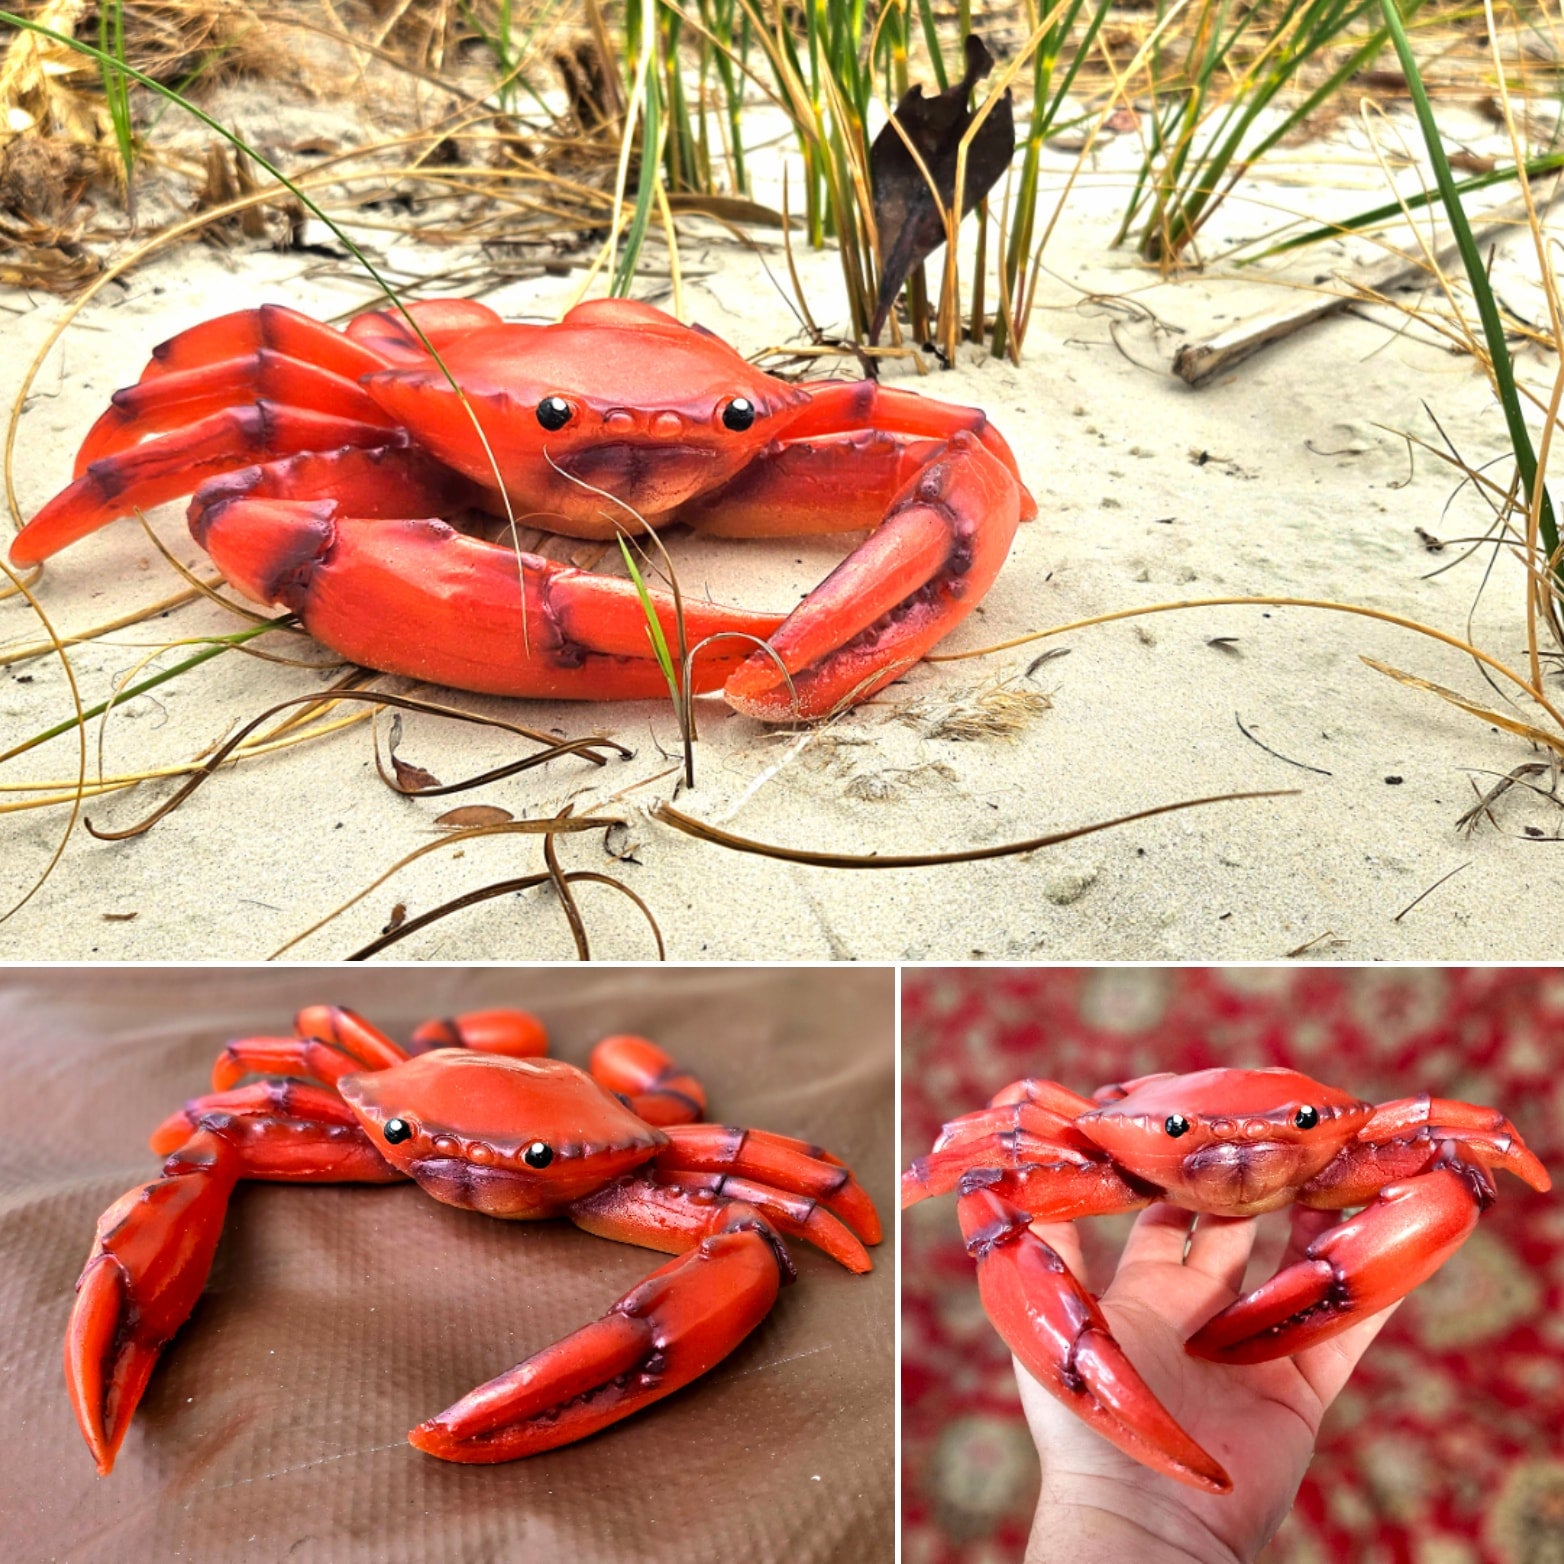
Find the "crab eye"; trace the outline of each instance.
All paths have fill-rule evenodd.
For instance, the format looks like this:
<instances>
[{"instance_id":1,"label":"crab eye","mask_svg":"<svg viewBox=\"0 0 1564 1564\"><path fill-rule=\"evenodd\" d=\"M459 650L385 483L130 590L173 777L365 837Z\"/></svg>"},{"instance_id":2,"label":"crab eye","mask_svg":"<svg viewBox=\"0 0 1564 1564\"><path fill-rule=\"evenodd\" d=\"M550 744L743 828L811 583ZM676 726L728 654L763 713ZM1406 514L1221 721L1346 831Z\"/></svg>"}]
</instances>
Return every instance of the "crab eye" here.
<instances>
[{"instance_id":1,"label":"crab eye","mask_svg":"<svg viewBox=\"0 0 1564 1564\"><path fill-rule=\"evenodd\" d=\"M393 1118L386 1121L383 1130L386 1141L391 1144L399 1144L411 1138L414 1132L412 1127L402 1118Z\"/></svg>"},{"instance_id":2,"label":"crab eye","mask_svg":"<svg viewBox=\"0 0 1564 1564\"><path fill-rule=\"evenodd\" d=\"M543 1169L552 1162L554 1154L551 1147L540 1139L530 1144L523 1153L523 1160L533 1169Z\"/></svg>"},{"instance_id":3,"label":"crab eye","mask_svg":"<svg viewBox=\"0 0 1564 1564\"><path fill-rule=\"evenodd\" d=\"M1165 1120L1164 1129L1168 1136L1172 1138L1178 1138L1187 1132L1190 1127L1189 1121L1180 1114L1172 1114Z\"/></svg>"},{"instance_id":4,"label":"crab eye","mask_svg":"<svg viewBox=\"0 0 1564 1564\"><path fill-rule=\"evenodd\" d=\"M1316 1126L1319 1121L1319 1114L1317 1109L1311 1106L1304 1106L1299 1109L1294 1118L1294 1123L1299 1129L1308 1130Z\"/></svg>"},{"instance_id":5,"label":"crab eye","mask_svg":"<svg viewBox=\"0 0 1564 1564\"><path fill-rule=\"evenodd\" d=\"M727 429L734 432L745 432L755 423L756 413L754 406L747 398L737 397L728 402L722 412L722 422Z\"/></svg>"},{"instance_id":6,"label":"crab eye","mask_svg":"<svg viewBox=\"0 0 1564 1564\"><path fill-rule=\"evenodd\" d=\"M537 405L536 414L539 423L545 430L556 431L562 428L569 422L571 415L570 405L561 397L554 395L546 397Z\"/></svg>"}]
</instances>

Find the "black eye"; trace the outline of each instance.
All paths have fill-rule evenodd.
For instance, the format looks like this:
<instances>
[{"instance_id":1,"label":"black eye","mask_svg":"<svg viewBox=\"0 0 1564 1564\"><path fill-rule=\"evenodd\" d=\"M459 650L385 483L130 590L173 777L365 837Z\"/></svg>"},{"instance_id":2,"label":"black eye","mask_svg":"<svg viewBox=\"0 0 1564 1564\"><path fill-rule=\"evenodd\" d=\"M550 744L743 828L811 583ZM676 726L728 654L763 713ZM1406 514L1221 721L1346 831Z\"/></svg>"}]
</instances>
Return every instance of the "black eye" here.
<instances>
[{"instance_id":1,"label":"black eye","mask_svg":"<svg viewBox=\"0 0 1564 1564\"><path fill-rule=\"evenodd\" d=\"M571 417L571 408L565 400L557 395L544 398L536 407L536 415L539 423L545 430L556 431L564 427Z\"/></svg>"},{"instance_id":2,"label":"black eye","mask_svg":"<svg viewBox=\"0 0 1564 1564\"><path fill-rule=\"evenodd\" d=\"M535 1169L542 1169L546 1167L552 1162L554 1154L551 1147L539 1139L530 1144L523 1153L523 1159L531 1167Z\"/></svg>"},{"instance_id":3,"label":"black eye","mask_svg":"<svg viewBox=\"0 0 1564 1564\"><path fill-rule=\"evenodd\" d=\"M1188 1120L1181 1115L1174 1114L1165 1119L1164 1129L1170 1137L1177 1138L1186 1133L1190 1127Z\"/></svg>"},{"instance_id":4,"label":"black eye","mask_svg":"<svg viewBox=\"0 0 1564 1564\"><path fill-rule=\"evenodd\" d=\"M738 397L727 403L722 412L722 422L727 429L734 432L745 432L754 424L756 413L753 404L746 398Z\"/></svg>"},{"instance_id":5,"label":"black eye","mask_svg":"<svg viewBox=\"0 0 1564 1564\"><path fill-rule=\"evenodd\" d=\"M1298 1128L1306 1130L1315 1127L1319 1121L1319 1115L1318 1110L1311 1106L1304 1106L1299 1109L1294 1119L1294 1123Z\"/></svg>"},{"instance_id":6,"label":"black eye","mask_svg":"<svg viewBox=\"0 0 1564 1564\"><path fill-rule=\"evenodd\" d=\"M400 1118L393 1118L385 1122L383 1129L384 1136L388 1143L399 1144L409 1139L414 1133L412 1127L404 1120Z\"/></svg>"}]
</instances>

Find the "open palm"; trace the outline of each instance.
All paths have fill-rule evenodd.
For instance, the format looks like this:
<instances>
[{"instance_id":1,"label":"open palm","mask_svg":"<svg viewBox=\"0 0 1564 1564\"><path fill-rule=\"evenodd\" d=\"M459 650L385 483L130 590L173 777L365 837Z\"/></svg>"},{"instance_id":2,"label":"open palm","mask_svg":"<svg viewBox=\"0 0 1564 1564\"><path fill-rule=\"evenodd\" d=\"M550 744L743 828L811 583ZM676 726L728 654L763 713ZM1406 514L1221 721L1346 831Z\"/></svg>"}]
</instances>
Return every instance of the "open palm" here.
<instances>
[{"instance_id":1,"label":"open palm","mask_svg":"<svg viewBox=\"0 0 1564 1564\"><path fill-rule=\"evenodd\" d=\"M1231 1495L1212 1495L1151 1471L1092 1431L1016 1363L1023 1405L1043 1462L1042 1496L1028 1554L1029 1564L1068 1559L1084 1564L1135 1557L1219 1564L1253 1560L1286 1517L1307 1466L1322 1417L1393 1309L1294 1356L1252 1366L1220 1365L1186 1354L1183 1343L1194 1330L1240 1295L1259 1227L1257 1220L1201 1217L1191 1236L1191 1213L1158 1203L1138 1217L1101 1305L1121 1345L1154 1392L1183 1427L1226 1468L1234 1484ZM1289 1237L1280 1264L1291 1264L1336 1215L1293 1207ZM1033 1228L1079 1277L1085 1277L1079 1240L1073 1224L1039 1224Z\"/></svg>"}]
</instances>

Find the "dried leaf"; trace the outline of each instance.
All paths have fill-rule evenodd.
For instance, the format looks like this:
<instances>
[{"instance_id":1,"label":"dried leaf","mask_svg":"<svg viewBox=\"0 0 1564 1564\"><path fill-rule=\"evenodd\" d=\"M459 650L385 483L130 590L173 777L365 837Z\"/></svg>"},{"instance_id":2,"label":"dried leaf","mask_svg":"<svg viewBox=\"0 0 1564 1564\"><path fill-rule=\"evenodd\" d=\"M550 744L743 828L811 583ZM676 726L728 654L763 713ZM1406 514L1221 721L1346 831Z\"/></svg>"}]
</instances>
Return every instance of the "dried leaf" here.
<instances>
[{"instance_id":1,"label":"dried leaf","mask_svg":"<svg viewBox=\"0 0 1564 1564\"><path fill-rule=\"evenodd\" d=\"M455 829L494 825L510 822L515 818L510 812L498 806L486 805L467 805L450 810L435 819L435 824L444 828Z\"/></svg>"},{"instance_id":2,"label":"dried leaf","mask_svg":"<svg viewBox=\"0 0 1564 1564\"><path fill-rule=\"evenodd\" d=\"M912 270L947 238L942 208L948 210L954 198L958 149L975 116L969 103L974 86L991 72L995 60L980 36L970 33L966 40L966 69L962 81L929 98L918 85L898 102L894 116L934 180L940 196L937 206L928 182L895 126L888 123L874 140L870 155L875 217L883 257L880 289L870 339L876 343L898 293ZM968 148L961 208L962 217L972 210L1009 166L1015 147L1012 95L1008 90L987 116Z\"/></svg>"},{"instance_id":3,"label":"dried leaf","mask_svg":"<svg viewBox=\"0 0 1564 1564\"><path fill-rule=\"evenodd\" d=\"M406 793L415 794L426 790L442 787L439 779L425 769L399 758L396 751L402 737L402 725L400 713L393 717L390 729L388 748L398 787Z\"/></svg>"}]
</instances>

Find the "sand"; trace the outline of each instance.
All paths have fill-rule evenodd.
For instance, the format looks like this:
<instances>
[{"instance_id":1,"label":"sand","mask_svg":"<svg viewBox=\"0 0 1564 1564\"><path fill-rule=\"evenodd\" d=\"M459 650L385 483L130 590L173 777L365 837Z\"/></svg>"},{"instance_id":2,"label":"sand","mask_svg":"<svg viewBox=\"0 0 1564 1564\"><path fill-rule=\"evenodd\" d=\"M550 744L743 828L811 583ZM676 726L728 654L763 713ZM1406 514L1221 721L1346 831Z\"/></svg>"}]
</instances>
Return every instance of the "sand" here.
<instances>
[{"instance_id":1,"label":"sand","mask_svg":"<svg viewBox=\"0 0 1564 1564\"><path fill-rule=\"evenodd\" d=\"M677 790L677 808L764 841L861 855L988 847L1203 794L1287 788L1293 795L1163 816L1022 857L918 870L835 871L743 856L685 838L645 813L675 793L676 722L665 703L590 706L457 697L461 705L568 734L610 733L635 754L600 769L572 759L450 799L409 801L382 785L364 726L223 773L141 839L99 843L77 826L52 874L0 929L0 956L117 959L266 957L441 831L435 819L454 805L490 803L520 818L593 810L621 815L624 830L563 839L565 867L613 873L654 909L673 959L1187 959L1500 960L1556 956L1564 883L1558 804L1517 788L1473 834L1457 826L1478 788L1539 755L1524 742L1364 665L1370 656L1492 703L1472 660L1427 638L1358 617L1292 608L1216 607L1125 621L974 661L925 664L866 707L822 729L781 734L702 699L696 788ZM1472 360L1383 307L1328 319L1194 392L1169 373L1175 349L1293 296L1278 282L1311 282L1376 251L1364 244L1326 246L1240 274L1229 262L1167 281L1110 244L1134 158L1125 139L1104 144L1072 194L1050 247L1039 306L1019 369L966 348L950 372L889 368L891 382L986 411L1011 442L1040 506L992 591L945 649L974 648L1092 615L1179 598L1264 594L1342 600L1419 619L1522 665L1523 575L1512 560L1427 545L1481 534L1489 512L1450 468L1407 444L1445 431L1473 466L1504 456L1500 408ZM369 302L367 288L314 256L185 246L161 253L91 303L46 362L20 427L15 480L27 515L67 480L73 449L113 388L134 379L150 346L189 323L268 298L326 316ZM100 739L108 773L183 761L274 701L321 687L323 675L228 654L118 708ZM757 232L758 253L693 222L682 247L686 314L751 353L801 339L775 278L787 276L776 234ZM1348 120L1319 143L1284 154L1216 223L1209 250L1276 224L1280 210L1322 216L1378 203L1385 189L1360 127ZM538 838L507 836L430 852L288 954L337 959L379 934L400 903L413 916L454 895L541 867ZM119 522L53 561L36 589L56 627L75 631L178 589L134 520ZM685 590L785 608L832 566L845 541L728 543L672 540ZM400 958L569 959L574 945L548 889L487 901L392 947ZM233 629L232 619L206 602L71 651L84 698L99 699L162 640ZM409 716L401 752L448 782L520 753L502 734ZM52 655L5 670L0 729L14 743L70 713L61 661ZM641 914L607 886L580 889L594 956L632 960L656 953ZM59 808L8 816L6 904L40 880L67 824ZM952 739L930 715L999 686L1045 696L1010 735ZM61 303L5 295L0 394L8 403ZM507 315L548 318L570 301L577 272L509 284L485 297ZM1497 251L1499 290L1523 316L1545 317L1529 247L1512 236ZM66 736L3 766L4 786L75 776L78 741ZM815 318L839 326L845 315L834 255L798 253ZM162 781L85 808L100 827L131 825L168 794ZM396 264L427 273L473 258L398 242ZM191 565L202 560L173 505L153 517L160 536ZM37 619L17 600L0 605L0 640L35 640ZM1451 131L1477 150L1498 148L1492 128L1472 118ZM1520 372L1546 386L1553 362L1524 349ZM1072 157L1049 154L1048 189L1061 189ZM667 304L667 276L652 273L636 293Z\"/></svg>"}]
</instances>

